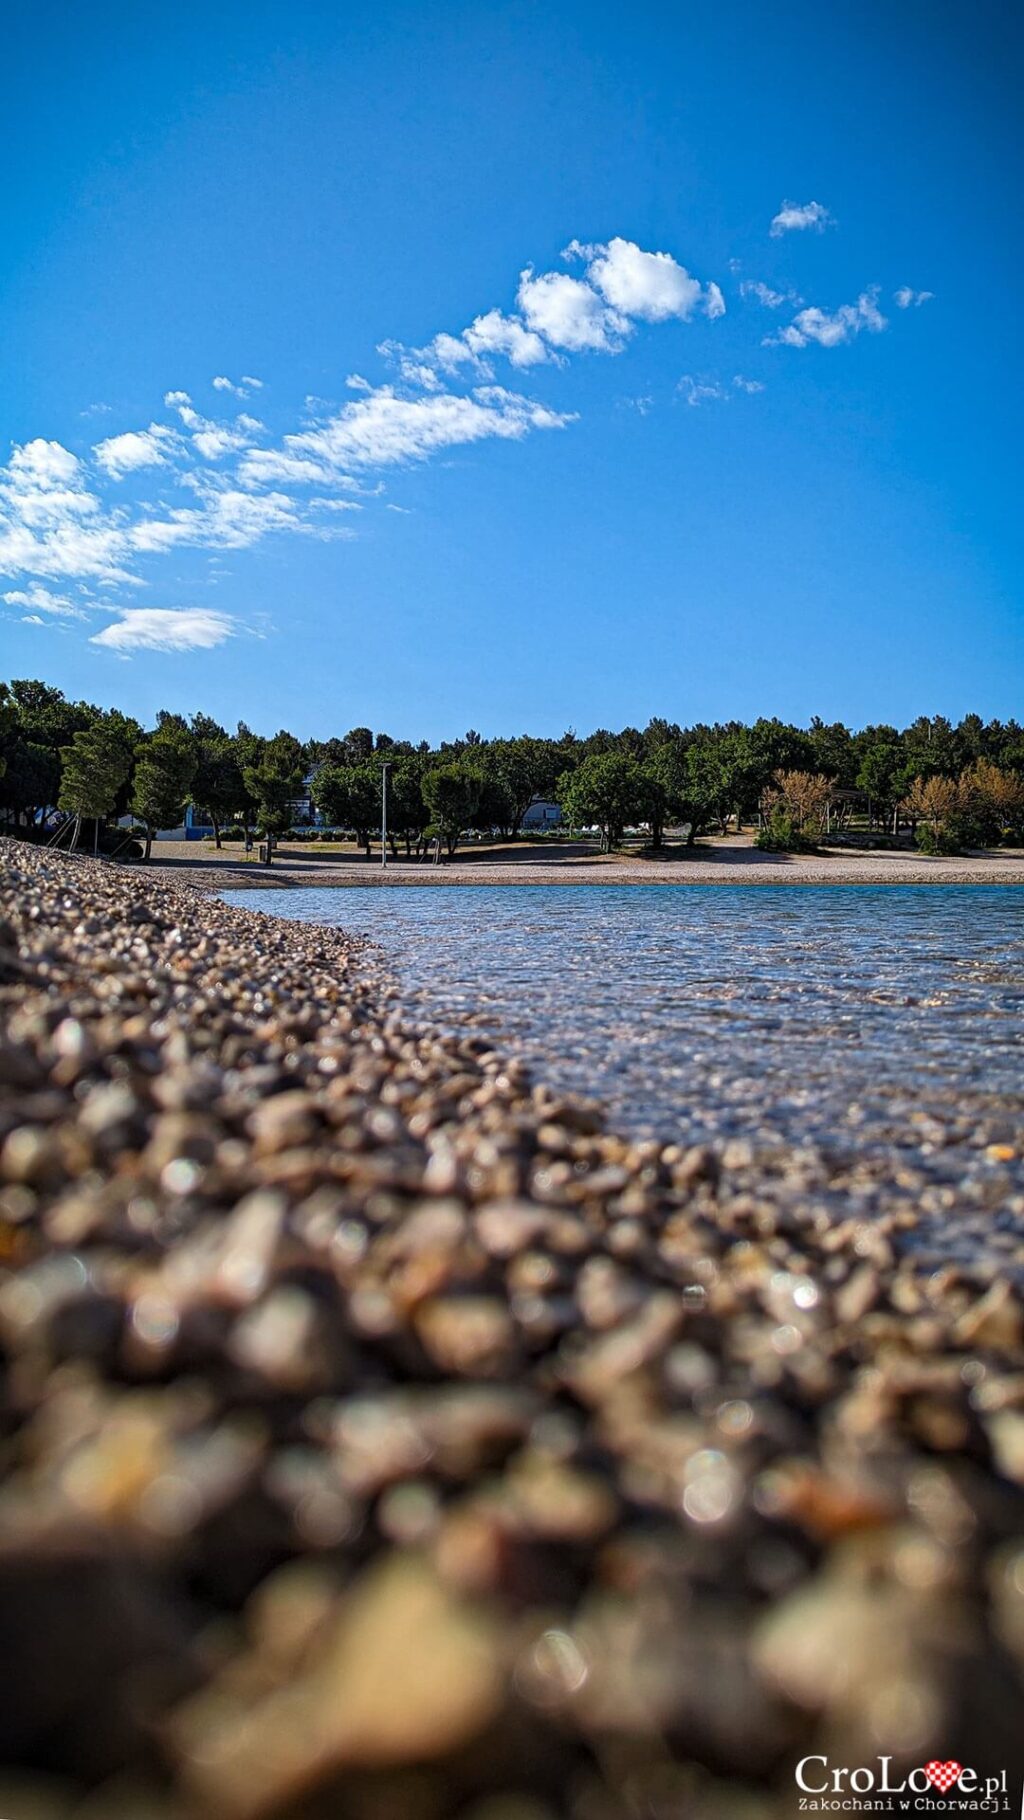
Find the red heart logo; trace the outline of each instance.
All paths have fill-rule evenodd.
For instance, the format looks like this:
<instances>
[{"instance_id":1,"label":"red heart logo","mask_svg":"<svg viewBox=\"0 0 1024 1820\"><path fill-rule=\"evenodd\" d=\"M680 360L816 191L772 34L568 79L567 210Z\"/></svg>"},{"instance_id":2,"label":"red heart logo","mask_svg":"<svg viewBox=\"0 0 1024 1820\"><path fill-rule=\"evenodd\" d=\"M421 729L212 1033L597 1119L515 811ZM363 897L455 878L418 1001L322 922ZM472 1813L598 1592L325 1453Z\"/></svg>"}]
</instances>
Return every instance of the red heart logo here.
<instances>
[{"instance_id":1,"label":"red heart logo","mask_svg":"<svg viewBox=\"0 0 1024 1820\"><path fill-rule=\"evenodd\" d=\"M955 1760L944 1761L932 1760L925 1767L925 1773L932 1785L942 1793L946 1793L961 1775L963 1766Z\"/></svg>"}]
</instances>

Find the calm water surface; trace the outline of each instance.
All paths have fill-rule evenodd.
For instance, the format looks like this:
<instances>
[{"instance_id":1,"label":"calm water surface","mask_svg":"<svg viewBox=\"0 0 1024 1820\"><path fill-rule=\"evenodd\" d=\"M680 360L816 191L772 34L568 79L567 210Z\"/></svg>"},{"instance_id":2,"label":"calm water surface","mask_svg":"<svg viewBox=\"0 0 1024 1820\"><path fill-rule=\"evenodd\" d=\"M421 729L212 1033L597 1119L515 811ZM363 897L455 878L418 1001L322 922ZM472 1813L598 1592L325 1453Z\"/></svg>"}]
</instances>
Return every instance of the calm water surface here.
<instances>
[{"instance_id":1,"label":"calm water surface","mask_svg":"<svg viewBox=\"0 0 1024 1820\"><path fill-rule=\"evenodd\" d=\"M1024 894L1011 887L665 887L310 888L226 893L227 901L287 918L342 926L373 938L391 958L407 1001L444 1025L473 1023L518 1050L548 1081L601 1098L619 1127L694 1140L742 1133L770 1141L811 1139L940 1149L951 1143L1013 1141L1020 1131L1024 1077Z\"/></svg>"}]
</instances>

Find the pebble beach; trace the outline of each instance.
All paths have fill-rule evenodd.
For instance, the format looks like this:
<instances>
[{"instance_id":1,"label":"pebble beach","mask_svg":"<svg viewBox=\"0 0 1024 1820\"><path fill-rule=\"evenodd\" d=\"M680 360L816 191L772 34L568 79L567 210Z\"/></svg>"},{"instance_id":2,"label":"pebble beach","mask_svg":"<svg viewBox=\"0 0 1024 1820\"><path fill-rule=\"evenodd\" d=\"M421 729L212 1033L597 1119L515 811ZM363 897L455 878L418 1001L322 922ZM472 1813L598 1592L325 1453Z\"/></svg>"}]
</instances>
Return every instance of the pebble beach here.
<instances>
[{"instance_id":1,"label":"pebble beach","mask_svg":"<svg viewBox=\"0 0 1024 1820\"><path fill-rule=\"evenodd\" d=\"M799 1811L794 1766L811 1753L850 1766L892 1757L895 1775L949 1759L1020 1785L1024 1764L1024 1316L1018 1287L996 1254L942 1259L926 1188L810 1142L765 1154L743 1139L694 1146L616 1133L593 1104L550 1087L475 1031L439 1032L401 1006L383 954L345 931L278 921L216 900L207 873L124 867L0 840L0 1354L4 1367L0 1508L0 1815L19 1820L782 1820ZM992 1134L974 1212L1019 1223L1020 1127Z\"/></svg>"}]
</instances>

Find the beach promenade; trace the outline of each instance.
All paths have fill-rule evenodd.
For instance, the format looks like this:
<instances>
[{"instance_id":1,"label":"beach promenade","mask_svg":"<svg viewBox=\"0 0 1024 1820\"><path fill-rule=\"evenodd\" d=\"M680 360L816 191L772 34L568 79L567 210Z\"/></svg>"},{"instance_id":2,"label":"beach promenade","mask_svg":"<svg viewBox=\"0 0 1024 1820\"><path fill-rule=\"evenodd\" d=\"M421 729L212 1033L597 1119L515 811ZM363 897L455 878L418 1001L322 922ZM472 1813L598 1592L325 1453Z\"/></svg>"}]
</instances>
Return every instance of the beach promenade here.
<instances>
[{"instance_id":1,"label":"beach promenade","mask_svg":"<svg viewBox=\"0 0 1024 1820\"><path fill-rule=\"evenodd\" d=\"M831 849L808 857L758 851L749 835L725 839L700 841L691 851L673 847L669 858L646 858L634 853L602 855L595 845L518 842L496 847L470 845L460 848L454 857L439 864L390 857L384 868L376 851L369 861L352 847L333 852L283 840L270 868L245 855L238 842L226 843L218 853L212 843L154 842L153 865L207 878L217 888L305 885L393 886L516 885L786 884L841 885L971 884L1024 885L1024 850L1003 849L981 854L944 858L907 851Z\"/></svg>"}]
</instances>

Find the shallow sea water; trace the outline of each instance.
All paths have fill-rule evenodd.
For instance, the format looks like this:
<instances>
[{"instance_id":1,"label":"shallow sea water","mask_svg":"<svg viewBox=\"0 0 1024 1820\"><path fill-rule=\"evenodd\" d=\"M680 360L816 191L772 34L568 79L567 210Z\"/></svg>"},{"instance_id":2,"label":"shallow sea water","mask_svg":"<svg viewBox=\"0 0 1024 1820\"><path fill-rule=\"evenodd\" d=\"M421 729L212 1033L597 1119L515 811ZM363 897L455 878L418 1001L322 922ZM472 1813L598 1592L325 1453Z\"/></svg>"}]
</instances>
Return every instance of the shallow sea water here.
<instances>
[{"instance_id":1,"label":"shallow sea water","mask_svg":"<svg viewBox=\"0 0 1024 1820\"><path fill-rule=\"evenodd\" d=\"M548 1081L601 1099L616 1127L688 1141L742 1135L764 1140L943 1145L958 1141L1013 1142L1020 1135L1024 1095L1024 893L1010 887L664 887L309 888L226 893L227 901L287 918L336 925L367 935L390 955L406 1001L444 1026L472 1024L512 1047Z\"/></svg>"}]
</instances>

